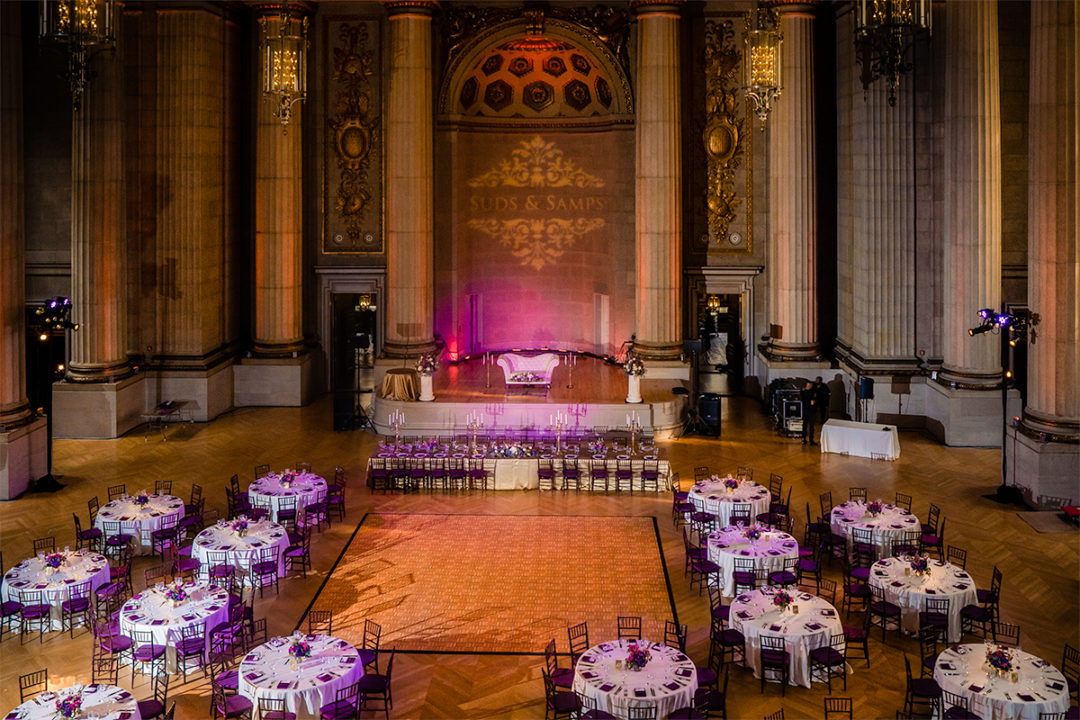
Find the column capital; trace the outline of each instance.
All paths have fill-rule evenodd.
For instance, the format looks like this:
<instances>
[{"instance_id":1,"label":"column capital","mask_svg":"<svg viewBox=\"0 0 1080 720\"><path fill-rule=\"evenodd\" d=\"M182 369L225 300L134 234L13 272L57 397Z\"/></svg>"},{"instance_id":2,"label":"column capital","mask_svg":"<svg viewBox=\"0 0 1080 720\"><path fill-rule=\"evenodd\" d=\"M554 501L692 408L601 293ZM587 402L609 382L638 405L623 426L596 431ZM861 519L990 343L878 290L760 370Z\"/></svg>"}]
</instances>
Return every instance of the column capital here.
<instances>
[{"instance_id":1,"label":"column capital","mask_svg":"<svg viewBox=\"0 0 1080 720\"><path fill-rule=\"evenodd\" d=\"M282 8L282 3L269 0L261 0L250 4L258 17L265 17L275 15L280 15ZM314 3L294 0L289 0L287 6L287 10L290 14L300 16L308 15L313 13L315 9Z\"/></svg>"},{"instance_id":2,"label":"column capital","mask_svg":"<svg viewBox=\"0 0 1080 720\"><path fill-rule=\"evenodd\" d=\"M769 0L763 4L766 7L775 10L778 15L795 14L811 14L815 13L821 4L820 0Z\"/></svg>"},{"instance_id":3,"label":"column capital","mask_svg":"<svg viewBox=\"0 0 1080 720\"><path fill-rule=\"evenodd\" d=\"M430 16L434 14L439 8L439 3L435 0L383 0L382 4L391 18L398 15L404 15L408 14Z\"/></svg>"},{"instance_id":4,"label":"column capital","mask_svg":"<svg viewBox=\"0 0 1080 720\"><path fill-rule=\"evenodd\" d=\"M671 14L680 15L685 2L683 0L631 0L630 4L630 8L638 17L655 14Z\"/></svg>"}]
</instances>

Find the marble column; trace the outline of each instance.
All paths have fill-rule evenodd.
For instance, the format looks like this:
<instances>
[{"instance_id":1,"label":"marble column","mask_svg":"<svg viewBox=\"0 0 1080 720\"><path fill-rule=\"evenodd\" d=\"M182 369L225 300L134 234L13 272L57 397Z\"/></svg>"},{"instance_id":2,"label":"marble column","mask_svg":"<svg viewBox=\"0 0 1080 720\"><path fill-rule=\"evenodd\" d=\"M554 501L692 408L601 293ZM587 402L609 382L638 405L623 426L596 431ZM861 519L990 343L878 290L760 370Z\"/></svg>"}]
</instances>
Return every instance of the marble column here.
<instances>
[{"instance_id":1,"label":"marble column","mask_svg":"<svg viewBox=\"0 0 1080 720\"><path fill-rule=\"evenodd\" d=\"M434 233L433 196L434 190L432 64L432 15L438 4L424 0L384 1L389 17L390 39L390 62L385 123L386 164L385 168L387 297L386 340L384 348L387 355L401 357L431 350L434 346Z\"/></svg>"},{"instance_id":2,"label":"marble column","mask_svg":"<svg viewBox=\"0 0 1080 720\"><path fill-rule=\"evenodd\" d=\"M636 136L636 265L637 271L635 316L637 353L645 359L677 359L681 352L681 293L682 167L681 144L679 18L682 2L654 2L639 0L632 3L638 23Z\"/></svg>"},{"instance_id":3,"label":"marble column","mask_svg":"<svg viewBox=\"0 0 1080 720\"><path fill-rule=\"evenodd\" d=\"M270 99L260 98L257 105L255 175L255 337L254 353L258 357L289 357L303 351L302 310L302 116L302 102L294 103L289 125L285 129L274 115L277 105ZM280 21L280 9L267 6L259 20L269 34L278 34ZM258 52L258 77L262 79L265 68L265 53Z\"/></svg>"},{"instance_id":4,"label":"marble column","mask_svg":"<svg viewBox=\"0 0 1080 720\"><path fill-rule=\"evenodd\" d=\"M1080 44L1077 40L1080 1L1031 4L1030 80L1029 89L1028 300L1029 311L1038 315L1028 347L1027 402L1019 428L1010 431L1015 441L1010 443L1015 454L1009 480L1026 488L1029 500L1035 502L1044 495L1080 499L1076 470L1080 446L1080 384L1077 379L1080 362L1080 336L1077 311L1080 225L1080 184L1078 180L1078 138L1080 134L1076 97L1080 96Z\"/></svg>"},{"instance_id":5,"label":"marble column","mask_svg":"<svg viewBox=\"0 0 1080 720\"><path fill-rule=\"evenodd\" d=\"M991 1L946 3L946 24L942 39L945 46L945 220L943 369L938 378L941 384L970 389L1000 387L999 337L990 333L971 337L967 330L978 323L977 311L981 308L1000 308L1001 292L1001 144L997 4Z\"/></svg>"},{"instance_id":6,"label":"marble column","mask_svg":"<svg viewBox=\"0 0 1080 720\"><path fill-rule=\"evenodd\" d=\"M783 34L782 71L783 94L775 105L768 122L770 178L769 191L769 226L772 245L769 250L769 323L781 326L781 338L771 337L764 351L769 361L806 362L820 359L816 296L817 288L816 147L814 85L814 2L778 2L773 4Z\"/></svg>"}]
</instances>

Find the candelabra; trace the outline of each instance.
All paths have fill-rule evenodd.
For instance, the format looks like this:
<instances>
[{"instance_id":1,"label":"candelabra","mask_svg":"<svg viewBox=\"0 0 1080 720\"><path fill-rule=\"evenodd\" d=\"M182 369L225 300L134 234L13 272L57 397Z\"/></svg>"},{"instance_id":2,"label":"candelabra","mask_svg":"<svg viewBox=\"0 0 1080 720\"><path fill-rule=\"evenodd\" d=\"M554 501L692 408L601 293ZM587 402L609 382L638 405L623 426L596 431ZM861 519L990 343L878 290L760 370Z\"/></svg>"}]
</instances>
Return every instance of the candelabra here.
<instances>
[{"instance_id":1,"label":"candelabra","mask_svg":"<svg viewBox=\"0 0 1080 720\"><path fill-rule=\"evenodd\" d=\"M640 417L636 411L627 414L626 419L626 423L630 436L630 453L632 456L635 452L635 441L636 435L641 429Z\"/></svg>"},{"instance_id":2,"label":"candelabra","mask_svg":"<svg viewBox=\"0 0 1080 720\"><path fill-rule=\"evenodd\" d=\"M483 430L485 426L483 419L479 411L473 411L466 415L466 427L471 433L471 441L469 451L470 456L476 456L476 440L477 432Z\"/></svg>"},{"instance_id":3,"label":"candelabra","mask_svg":"<svg viewBox=\"0 0 1080 720\"><path fill-rule=\"evenodd\" d=\"M556 436L556 455L561 455L561 434L568 424L568 416L558 410L554 416L549 416L549 428L554 431Z\"/></svg>"},{"instance_id":4,"label":"candelabra","mask_svg":"<svg viewBox=\"0 0 1080 720\"><path fill-rule=\"evenodd\" d=\"M492 416L492 426L497 425L497 417L505 412L505 406L501 403L489 403L485 405L485 414Z\"/></svg>"},{"instance_id":5,"label":"candelabra","mask_svg":"<svg viewBox=\"0 0 1080 720\"><path fill-rule=\"evenodd\" d=\"M569 370L569 382L566 387L569 389L574 389L573 378L573 370L577 363L577 356L575 352L570 352L567 357L565 362Z\"/></svg>"},{"instance_id":6,"label":"candelabra","mask_svg":"<svg viewBox=\"0 0 1080 720\"><path fill-rule=\"evenodd\" d=\"M400 410L396 409L390 413L388 420L389 424L393 426L395 431L395 441L394 446L396 452L398 448L400 440L400 428L405 425L405 418L404 413Z\"/></svg>"},{"instance_id":7,"label":"candelabra","mask_svg":"<svg viewBox=\"0 0 1080 720\"><path fill-rule=\"evenodd\" d=\"M568 406L567 410L569 415L575 416L575 427L580 425L581 418L582 418L587 414L588 408L586 404L582 403L583 404L573 404Z\"/></svg>"}]
</instances>

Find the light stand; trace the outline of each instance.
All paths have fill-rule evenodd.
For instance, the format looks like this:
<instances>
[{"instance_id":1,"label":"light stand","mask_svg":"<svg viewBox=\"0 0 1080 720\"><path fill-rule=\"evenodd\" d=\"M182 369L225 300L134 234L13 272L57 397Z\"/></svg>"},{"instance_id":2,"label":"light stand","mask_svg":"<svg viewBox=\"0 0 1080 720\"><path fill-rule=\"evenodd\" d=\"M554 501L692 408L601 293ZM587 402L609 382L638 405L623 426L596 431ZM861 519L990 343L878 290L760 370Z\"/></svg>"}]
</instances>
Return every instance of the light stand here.
<instances>
[{"instance_id":1,"label":"light stand","mask_svg":"<svg viewBox=\"0 0 1080 720\"><path fill-rule=\"evenodd\" d=\"M56 379L61 379L66 368L67 361L68 331L78 331L79 324L72 322L70 318L72 307L70 299L61 295L46 300L44 305L36 308L31 325L41 342L48 342L54 331L64 331L64 363L56 371ZM36 490L55 491L64 487L57 480L52 470L53 454L53 417L51 397L52 392L50 383L46 416L47 440L47 473L36 481Z\"/></svg>"}]
</instances>

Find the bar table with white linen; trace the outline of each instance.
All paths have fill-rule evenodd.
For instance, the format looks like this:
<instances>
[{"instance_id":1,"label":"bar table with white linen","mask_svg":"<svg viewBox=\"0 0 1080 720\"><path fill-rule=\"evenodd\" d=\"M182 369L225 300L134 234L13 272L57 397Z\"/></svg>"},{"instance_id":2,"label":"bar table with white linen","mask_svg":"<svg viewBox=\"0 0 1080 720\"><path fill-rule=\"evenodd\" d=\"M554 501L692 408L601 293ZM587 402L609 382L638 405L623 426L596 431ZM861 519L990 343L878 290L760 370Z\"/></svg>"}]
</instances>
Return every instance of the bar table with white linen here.
<instances>
[{"instance_id":1,"label":"bar table with white linen","mask_svg":"<svg viewBox=\"0 0 1080 720\"><path fill-rule=\"evenodd\" d=\"M595 700L597 708L625 719L631 706L656 706L658 717L666 717L674 710L692 705L697 686L697 677L695 665L686 655L676 648L642 639L638 640L624 639L597 644L582 654L575 667L574 691ZM632 642L647 650L652 657L641 670L630 670L626 663Z\"/></svg>"},{"instance_id":2,"label":"bar table with white linen","mask_svg":"<svg viewBox=\"0 0 1080 720\"><path fill-rule=\"evenodd\" d=\"M252 521L242 517L230 521L220 520L214 525L209 526L199 533L192 546L192 556L200 562L200 577L204 580L208 578L209 566L209 552L214 551L225 551L227 564L237 567L236 574L246 582L252 563L257 562L260 551L275 544L279 547L279 575L285 577L285 564L284 553L289 545L288 535L283 527L267 519ZM242 534L235 528L239 520L244 520L247 524Z\"/></svg>"},{"instance_id":3,"label":"bar table with white linen","mask_svg":"<svg viewBox=\"0 0 1080 720\"><path fill-rule=\"evenodd\" d=\"M745 636L746 661L753 670L755 677L761 677L761 637L765 635L784 638L785 648L790 655L789 684L811 687L811 677L809 667L809 652L815 648L829 646L832 635L843 635L843 627L834 606L826 600L808 593L788 590L793 602L785 611L774 604L774 595L778 588L769 588L764 591L760 589L737 596L731 605L729 619L730 625Z\"/></svg>"},{"instance_id":4,"label":"bar table with white linen","mask_svg":"<svg viewBox=\"0 0 1080 720\"><path fill-rule=\"evenodd\" d=\"M258 698L284 698L287 711L297 714L299 720L318 718L320 707L336 700L337 691L354 683L363 675L363 667L355 647L346 641L328 635L307 635L302 637L310 646L311 656L298 661L294 660L290 654L293 637L274 638L250 651L243 659L240 666L239 693L250 700L258 708Z\"/></svg>"},{"instance_id":5,"label":"bar table with white linen","mask_svg":"<svg viewBox=\"0 0 1080 720\"><path fill-rule=\"evenodd\" d=\"M203 626L207 653L210 645L210 629L228 619L228 591L222 587L202 582L178 583L188 598L175 604L165 595L175 584L149 588L135 595L122 606L120 614L120 627L123 634L130 637L135 630L152 632L154 645L166 645L166 667L169 674L177 671L176 645L182 640L182 634L185 628L195 625Z\"/></svg>"},{"instance_id":6,"label":"bar table with white linen","mask_svg":"<svg viewBox=\"0 0 1080 720\"><path fill-rule=\"evenodd\" d=\"M130 692L118 686L100 684L73 685L60 690L43 692L18 706L5 716L5 720L55 720L58 716L57 703L70 696L77 695L81 698L81 708L83 713L76 717L98 720L141 720L135 696Z\"/></svg>"},{"instance_id":7,"label":"bar table with white linen","mask_svg":"<svg viewBox=\"0 0 1080 720\"><path fill-rule=\"evenodd\" d=\"M852 549L852 528L862 528L871 530L879 558L891 556L893 546L902 539L905 532L920 529L921 525L917 517L903 508L891 504L881 503L881 513L873 515L868 511L869 503L858 501L849 501L834 507L831 513L830 521L832 532L846 536L849 557Z\"/></svg>"},{"instance_id":8,"label":"bar table with white linen","mask_svg":"<svg viewBox=\"0 0 1080 720\"><path fill-rule=\"evenodd\" d=\"M897 460L900 456L900 447L896 426L859 422L836 419L828 419L821 429L820 446L822 453L834 453L878 459Z\"/></svg>"},{"instance_id":9,"label":"bar table with white linen","mask_svg":"<svg viewBox=\"0 0 1080 720\"><path fill-rule=\"evenodd\" d=\"M731 526L712 532L707 538L706 544L709 559L721 567L720 586L724 596L734 596L733 573L736 559L751 559L756 570L764 568L768 572L783 571L785 559L798 558L798 542L789 534L755 525L762 533L760 538L752 540L746 537L747 528Z\"/></svg>"},{"instance_id":10,"label":"bar table with white linen","mask_svg":"<svg viewBox=\"0 0 1080 720\"><path fill-rule=\"evenodd\" d=\"M1006 648L1017 674L1017 680L1013 683L1011 671L1000 677L991 667L987 659L987 651L999 649L996 645L983 643L953 645L940 653L934 671L934 678L943 690L968 698L971 712L986 720L1039 720L1040 713L1062 713L1068 710L1070 701L1066 680L1060 670L1044 660L1016 648Z\"/></svg>"},{"instance_id":11,"label":"bar table with white linen","mask_svg":"<svg viewBox=\"0 0 1080 720\"><path fill-rule=\"evenodd\" d=\"M327 484L326 479L312 473L286 471L280 474L271 473L252 482L247 489L249 503L253 506L268 506L270 510L270 519L278 523L278 514L284 498L296 498L295 510L298 516L302 513L304 507L326 498Z\"/></svg>"},{"instance_id":12,"label":"bar table with white linen","mask_svg":"<svg viewBox=\"0 0 1080 720\"><path fill-rule=\"evenodd\" d=\"M693 483L687 496L690 502L701 501L705 510L717 516L717 525L722 528L731 524L730 518L732 505L736 503L751 505L750 517L752 522L760 514L768 512L771 500L771 496L768 489L751 481L734 478L721 478L716 476ZM738 485L734 488L726 486L725 482L730 479L737 481Z\"/></svg>"},{"instance_id":13,"label":"bar table with white linen","mask_svg":"<svg viewBox=\"0 0 1080 720\"><path fill-rule=\"evenodd\" d=\"M913 573L908 556L882 559L872 566L869 583L873 587L881 587L886 600L899 606L902 611L902 626L905 632L917 635L919 627L919 612L926 609L927 600L931 598L946 598L950 600L949 611L948 642L957 642L961 639L960 612L964 606L978 604L975 583L966 571L949 563L933 560L927 561L928 573L920 576Z\"/></svg>"},{"instance_id":14,"label":"bar table with white linen","mask_svg":"<svg viewBox=\"0 0 1080 720\"><path fill-rule=\"evenodd\" d=\"M42 591L44 601L50 604L51 630L63 629L61 604L70 598L70 587L89 580L91 584L91 594L100 586L108 582L110 577L109 564L104 556L84 549L75 551L65 550L54 554L42 554L22 561L8 570L4 576L1 597L4 602L19 600L19 595L25 591ZM47 555L59 555L63 558L55 569L45 565Z\"/></svg>"},{"instance_id":15,"label":"bar table with white linen","mask_svg":"<svg viewBox=\"0 0 1080 720\"><path fill-rule=\"evenodd\" d=\"M130 496L123 496L112 501L101 507L95 518L95 527L104 531L104 522L109 521L119 521L122 533L133 535L136 539L133 548L134 554L145 555L153 554L151 535L153 531L161 529L165 517L176 515L178 521L184 517L185 503L180 497L164 494L148 493L144 504L139 502L140 495Z\"/></svg>"}]
</instances>

